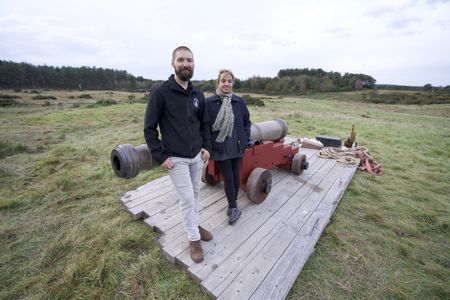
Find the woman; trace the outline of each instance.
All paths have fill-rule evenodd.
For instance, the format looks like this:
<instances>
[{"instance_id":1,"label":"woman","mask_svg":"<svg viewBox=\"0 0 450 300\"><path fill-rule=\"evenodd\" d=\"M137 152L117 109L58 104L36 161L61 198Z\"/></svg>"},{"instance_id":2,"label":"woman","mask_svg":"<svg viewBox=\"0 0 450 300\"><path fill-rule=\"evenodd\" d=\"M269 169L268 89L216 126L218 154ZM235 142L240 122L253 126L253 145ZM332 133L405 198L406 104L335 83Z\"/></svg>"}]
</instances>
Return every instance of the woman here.
<instances>
[{"instance_id":1,"label":"woman","mask_svg":"<svg viewBox=\"0 0 450 300\"><path fill-rule=\"evenodd\" d=\"M239 171L241 158L249 141L251 124L249 111L243 99L233 93L233 87L235 80L234 74L229 70L220 70L218 76L216 94L206 99L210 119L212 150L211 157L217 164L224 179L224 188L228 203L227 215L229 216L228 224L232 225L239 219L241 212L237 206L237 195L239 191L240 181L240 176Z\"/></svg>"}]
</instances>

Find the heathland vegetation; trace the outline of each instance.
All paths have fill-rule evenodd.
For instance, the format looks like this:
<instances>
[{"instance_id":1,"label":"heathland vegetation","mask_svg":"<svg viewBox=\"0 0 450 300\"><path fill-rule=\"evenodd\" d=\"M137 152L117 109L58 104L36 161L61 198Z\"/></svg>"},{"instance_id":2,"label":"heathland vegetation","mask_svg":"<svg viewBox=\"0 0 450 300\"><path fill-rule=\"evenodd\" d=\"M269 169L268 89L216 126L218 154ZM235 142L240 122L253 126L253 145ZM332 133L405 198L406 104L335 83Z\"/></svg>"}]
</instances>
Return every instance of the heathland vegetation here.
<instances>
[{"instance_id":1,"label":"heathland vegetation","mask_svg":"<svg viewBox=\"0 0 450 300\"><path fill-rule=\"evenodd\" d=\"M110 164L110 152L117 144L144 144L142 127L144 112L151 88L160 82L133 76L125 71L86 67L51 67L0 60L0 299L42 298L47 299L90 298L175 299L207 299L206 294L181 269L166 260L153 240L157 235L145 226L142 221L133 221L119 204L117 195L135 188L166 174L160 167L142 173L132 180L116 178ZM273 78L255 77L236 81L236 90L249 105L253 123L281 117L289 124L289 135L300 137L314 137L318 135L349 136L352 125L356 123L358 144L367 147L379 162L384 165L385 175L377 177L361 172L357 172L317 245L315 255L308 261L287 298L321 299L325 298L348 299L450 299L450 258L449 254L450 204L448 200L450 155L450 87L378 85L370 75L329 72L319 69L284 69ZM215 90L215 79L194 82L198 87L209 93Z\"/></svg>"},{"instance_id":2,"label":"heathland vegetation","mask_svg":"<svg viewBox=\"0 0 450 300\"><path fill-rule=\"evenodd\" d=\"M184 271L166 259L153 240L157 235L144 225L142 220L133 221L117 200L119 194L136 188L167 173L159 167L143 172L129 181L115 176L110 163L110 152L117 144L130 143L135 145L144 143L142 123L149 92L106 90L80 91L76 89L15 89L1 90L2 99L14 103L0 108L0 299L66 299L70 298L179 299L207 299L206 295ZM450 299L450 257L449 253L450 207L449 196L450 136L450 102L425 105L375 102L370 100L393 92L376 90L377 95L370 95L372 88L358 91L322 93L310 93L300 96L251 95L244 97L259 104L249 106L253 123L282 117L288 123L290 136L313 137L317 135L349 136L352 125L356 124L358 145L367 147L378 162L383 163L385 174L377 177L358 170L316 247L315 254L306 264L290 292L288 299ZM401 91L398 95L435 95L434 91Z\"/></svg>"}]
</instances>

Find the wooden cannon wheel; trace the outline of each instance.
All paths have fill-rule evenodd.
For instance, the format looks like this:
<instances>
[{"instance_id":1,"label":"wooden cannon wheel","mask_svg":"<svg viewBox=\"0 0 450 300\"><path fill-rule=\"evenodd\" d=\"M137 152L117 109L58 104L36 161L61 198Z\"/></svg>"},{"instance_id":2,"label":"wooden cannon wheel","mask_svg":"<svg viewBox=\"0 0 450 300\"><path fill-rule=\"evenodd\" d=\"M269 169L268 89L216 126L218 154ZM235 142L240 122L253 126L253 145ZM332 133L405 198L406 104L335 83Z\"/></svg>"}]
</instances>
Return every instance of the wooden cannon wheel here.
<instances>
[{"instance_id":1,"label":"wooden cannon wheel","mask_svg":"<svg viewBox=\"0 0 450 300\"><path fill-rule=\"evenodd\" d=\"M209 185L213 186L219 183L220 182L213 177L215 176L210 175L208 172L208 161L206 161L203 166L202 171L202 182L203 182Z\"/></svg>"},{"instance_id":2,"label":"wooden cannon wheel","mask_svg":"<svg viewBox=\"0 0 450 300\"><path fill-rule=\"evenodd\" d=\"M249 199L254 203L258 204L264 201L268 195L271 189L272 180L272 176L270 171L266 169L257 167L253 170L248 178L246 186L246 192Z\"/></svg>"},{"instance_id":3,"label":"wooden cannon wheel","mask_svg":"<svg viewBox=\"0 0 450 300\"><path fill-rule=\"evenodd\" d=\"M291 168L291 170L294 174L299 175L306 169L308 168L309 164L306 160L306 155L304 154L296 153L292 161Z\"/></svg>"}]
</instances>

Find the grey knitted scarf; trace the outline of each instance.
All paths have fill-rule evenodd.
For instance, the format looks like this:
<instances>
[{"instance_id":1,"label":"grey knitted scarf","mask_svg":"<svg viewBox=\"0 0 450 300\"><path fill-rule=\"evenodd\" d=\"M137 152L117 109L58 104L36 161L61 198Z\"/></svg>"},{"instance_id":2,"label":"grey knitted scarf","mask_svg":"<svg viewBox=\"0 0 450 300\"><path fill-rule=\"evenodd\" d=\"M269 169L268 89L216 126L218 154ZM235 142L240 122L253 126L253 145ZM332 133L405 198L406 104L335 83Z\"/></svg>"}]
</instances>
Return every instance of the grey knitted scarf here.
<instances>
[{"instance_id":1,"label":"grey knitted scarf","mask_svg":"<svg viewBox=\"0 0 450 300\"><path fill-rule=\"evenodd\" d=\"M219 111L216 119L212 127L212 131L218 131L220 130L219 134L216 139L216 142L222 143L228 135L230 138L232 135L234 123L234 116L231 104L232 93L226 94L222 92L217 88L216 93L222 100L222 105Z\"/></svg>"}]
</instances>

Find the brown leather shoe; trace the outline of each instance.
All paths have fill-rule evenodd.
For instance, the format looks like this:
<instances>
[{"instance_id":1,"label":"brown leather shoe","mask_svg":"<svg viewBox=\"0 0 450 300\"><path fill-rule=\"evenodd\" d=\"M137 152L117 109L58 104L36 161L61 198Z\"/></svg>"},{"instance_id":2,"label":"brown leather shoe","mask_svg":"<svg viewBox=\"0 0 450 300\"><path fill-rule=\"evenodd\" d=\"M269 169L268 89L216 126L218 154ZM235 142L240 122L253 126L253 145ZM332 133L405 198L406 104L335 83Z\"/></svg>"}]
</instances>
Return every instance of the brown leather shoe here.
<instances>
[{"instance_id":1,"label":"brown leather shoe","mask_svg":"<svg viewBox=\"0 0 450 300\"><path fill-rule=\"evenodd\" d=\"M200 226L198 226L200 235L202 241L210 241L213 237L213 235L207 230Z\"/></svg>"},{"instance_id":2,"label":"brown leather shoe","mask_svg":"<svg viewBox=\"0 0 450 300\"><path fill-rule=\"evenodd\" d=\"M199 263L203 261L204 257L203 251L201 245L201 241L199 240L197 241L189 241L190 254L191 258L194 262Z\"/></svg>"}]
</instances>

